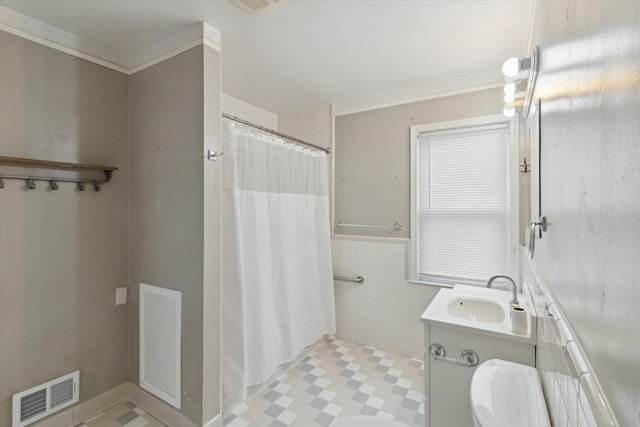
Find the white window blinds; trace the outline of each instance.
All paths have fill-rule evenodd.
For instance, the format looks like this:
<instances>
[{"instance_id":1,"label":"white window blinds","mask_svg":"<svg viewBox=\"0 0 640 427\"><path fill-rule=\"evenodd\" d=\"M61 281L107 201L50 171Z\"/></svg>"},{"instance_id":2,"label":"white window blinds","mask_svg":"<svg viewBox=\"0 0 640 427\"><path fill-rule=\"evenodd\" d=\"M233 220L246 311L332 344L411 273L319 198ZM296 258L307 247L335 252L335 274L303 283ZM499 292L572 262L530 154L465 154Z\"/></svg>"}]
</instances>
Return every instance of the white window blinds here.
<instances>
[{"instance_id":1,"label":"white window blinds","mask_svg":"<svg viewBox=\"0 0 640 427\"><path fill-rule=\"evenodd\" d=\"M450 284L457 283L484 284L491 275L508 270L509 225L508 125L501 124L432 132L425 132L418 135L417 154L417 262L419 280Z\"/></svg>"}]
</instances>

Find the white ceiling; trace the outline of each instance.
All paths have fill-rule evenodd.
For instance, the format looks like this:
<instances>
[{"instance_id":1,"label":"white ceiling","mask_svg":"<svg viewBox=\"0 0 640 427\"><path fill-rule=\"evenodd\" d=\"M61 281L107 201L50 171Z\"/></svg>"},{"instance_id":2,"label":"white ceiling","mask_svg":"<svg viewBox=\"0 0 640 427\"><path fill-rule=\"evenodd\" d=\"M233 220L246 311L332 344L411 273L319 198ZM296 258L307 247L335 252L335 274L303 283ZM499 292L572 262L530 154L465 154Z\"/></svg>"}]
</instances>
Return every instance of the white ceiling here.
<instances>
[{"instance_id":1,"label":"white ceiling","mask_svg":"<svg viewBox=\"0 0 640 427\"><path fill-rule=\"evenodd\" d=\"M225 0L192 1L184 0L0 0L0 5L68 32L125 56L133 55L186 30L201 22L207 22L222 33L223 92L271 111L278 112L334 103L346 110L367 104L394 103L393 99L409 99L501 82L500 66L507 57L526 55L533 0L288 0L264 13L252 14L244 12Z\"/></svg>"}]
</instances>

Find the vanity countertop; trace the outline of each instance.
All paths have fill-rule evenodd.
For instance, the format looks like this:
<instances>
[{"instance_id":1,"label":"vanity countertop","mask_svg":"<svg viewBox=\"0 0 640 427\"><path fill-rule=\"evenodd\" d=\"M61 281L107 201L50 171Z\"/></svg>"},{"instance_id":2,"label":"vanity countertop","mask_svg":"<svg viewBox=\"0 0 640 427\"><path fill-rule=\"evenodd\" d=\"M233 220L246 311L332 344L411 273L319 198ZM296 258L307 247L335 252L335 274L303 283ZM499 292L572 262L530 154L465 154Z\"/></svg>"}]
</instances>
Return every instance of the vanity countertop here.
<instances>
[{"instance_id":1,"label":"vanity countertop","mask_svg":"<svg viewBox=\"0 0 640 427\"><path fill-rule=\"evenodd\" d=\"M524 307L529 315L528 318L527 333L523 334L514 333L511 328L510 303L512 295L511 291L484 288L462 285L456 285L452 288L442 288L421 316L421 321L425 323L444 326L519 342L530 344L536 344L536 325L535 312L529 299L526 294L519 294L520 306ZM500 305L504 311L505 315L502 321L493 323L459 317L451 314L449 308L453 301L460 298L480 301L484 300L492 301Z\"/></svg>"}]
</instances>

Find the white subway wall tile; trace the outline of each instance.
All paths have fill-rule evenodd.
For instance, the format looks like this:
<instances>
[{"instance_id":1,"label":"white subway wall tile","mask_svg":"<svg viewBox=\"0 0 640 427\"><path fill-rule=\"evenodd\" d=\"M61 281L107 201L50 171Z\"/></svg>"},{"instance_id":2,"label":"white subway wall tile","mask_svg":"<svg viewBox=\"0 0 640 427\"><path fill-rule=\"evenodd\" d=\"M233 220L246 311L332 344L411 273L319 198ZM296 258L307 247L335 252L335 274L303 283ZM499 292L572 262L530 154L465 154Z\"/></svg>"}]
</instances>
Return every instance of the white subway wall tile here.
<instances>
[{"instance_id":1,"label":"white subway wall tile","mask_svg":"<svg viewBox=\"0 0 640 427\"><path fill-rule=\"evenodd\" d=\"M577 419L577 423L578 427L598 427L598 424L591 410L588 402L584 393L579 393L578 398Z\"/></svg>"},{"instance_id":2,"label":"white subway wall tile","mask_svg":"<svg viewBox=\"0 0 640 427\"><path fill-rule=\"evenodd\" d=\"M327 106L310 109L302 111L294 111L279 113L278 120L279 131L292 136L320 146L327 147L331 145L331 108L328 104Z\"/></svg>"},{"instance_id":3,"label":"white subway wall tile","mask_svg":"<svg viewBox=\"0 0 640 427\"><path fill-rule=\"evenodd\" d=\"M232 116L238 117L251 122L274 130L278 130L278 116L273 113L225 94L223 94L221 100L223 112Z\"/></svg>"},{"instance_id":4,"label":"white subway wall tile","mask_svg":"<svg viewBox=\"0 0 640 427\"><path fill-rule=\"evenodd\" d=\"M335 274L355 277L361 274L366 280L361 285L336 281L336 296L337 336L385 350L421 357L423 344L422 334L423 328L419 318L439 289L423 285L410 284L405 279L406 253L405 249L406 243L402 241L379 242L352 238L334 238L332 243L334 270Z\"/></svg>"},{"instance_id":5,"label":"white subway wall tile","mask_svg":"<svg viewBox=\"0 0 640 427\"><path fill-rule=\"evenodd\" d=\"M584 386L588 383L593 389L590 394L602 393L593 377L587 357L572 329L570 321L563 312L544 280L535 274L535 270L526 254L522 255L522 283L527 285L533 298L537 313L537 338L536 367L539 372L551 420L554 426L583 427L594 427L598 425L597 418L606 419L609 409L600 403L595 406L598 416L594 416L594 409L590 406L591 402L587 399ZM591 399L602 403L607 399Z\"/></svg>"},{"instance_id":6,"label":"white subway wall tile","mask_svg":"<svg viewBox=\"0 0 640 427\"><path fill-rule=\"evenodd\" d=\"M568 419L567 426L570 427L578 427L578 405L579 382L576 378L570 377L572 378L568 378L567 395L567 399L566 403Z\"/></svg>"}]
</instances>

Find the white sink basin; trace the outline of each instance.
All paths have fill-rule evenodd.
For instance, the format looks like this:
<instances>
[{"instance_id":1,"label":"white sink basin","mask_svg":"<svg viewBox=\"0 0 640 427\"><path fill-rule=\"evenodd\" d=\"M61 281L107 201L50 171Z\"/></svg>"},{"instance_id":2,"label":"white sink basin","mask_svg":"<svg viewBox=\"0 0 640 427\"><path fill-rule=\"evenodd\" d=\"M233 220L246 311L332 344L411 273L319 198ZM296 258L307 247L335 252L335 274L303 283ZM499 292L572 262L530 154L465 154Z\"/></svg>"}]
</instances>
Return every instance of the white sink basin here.
<instances>
[{"instance_id":1,"label":"white sink basin","mask_svg":"<svg viewBox=\"0 0 640 427\"><path fill-rule=\"evenodd\" d=\"M421 321L430 324L441 325L458 329L469 330L495 337L518 341L528 344L535 344L536 336L535 319L527 317L527 333L517 333L513 331L512 318L510 314L512 294L508 291L462 285L456 285L451 289L441 288L437 294L421 316ZM528 317L534 315L528 298L522 295L521 302L526 309Z\"/></svg>"},{"instance_id":2,"label":"white sink basin","mask_svg":"<svg viewBox=\"0 0 640 427\"><path fill-rule=\"evenodd\" d=\"M450 315L460 318L470 320L488 323L500 323L504 321L505 317L505 312L503 308L498 302L488 299L479 298L467 296L453 298L449 304L447 310Z\"/></svg>"}]
</instances>

